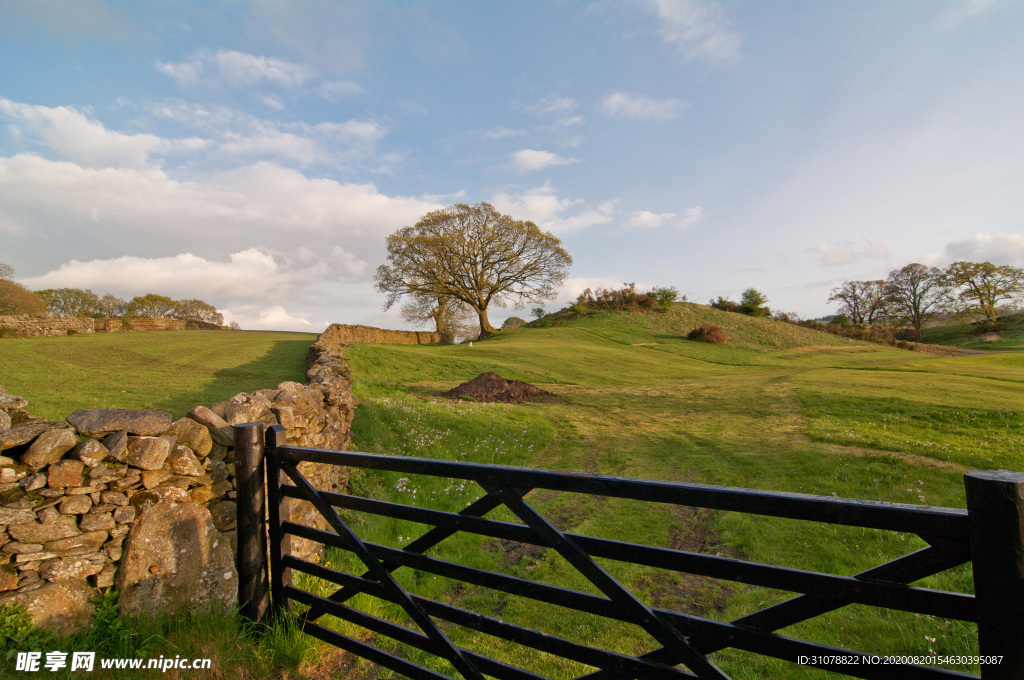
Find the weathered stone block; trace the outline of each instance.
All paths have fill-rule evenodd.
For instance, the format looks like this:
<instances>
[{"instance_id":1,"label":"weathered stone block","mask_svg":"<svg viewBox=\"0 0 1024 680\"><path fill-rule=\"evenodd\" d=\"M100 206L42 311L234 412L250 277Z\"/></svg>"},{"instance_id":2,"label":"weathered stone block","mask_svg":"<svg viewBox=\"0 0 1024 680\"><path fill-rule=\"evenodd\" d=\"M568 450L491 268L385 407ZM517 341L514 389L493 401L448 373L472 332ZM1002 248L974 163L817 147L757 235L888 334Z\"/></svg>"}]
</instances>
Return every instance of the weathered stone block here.
<instances>
[{"instance_id":1,"label":"weathered stone block","mask_svg":"<svg viewBox=\"0 0 1024 680\"><path fill-rule=\"evenodd\" d=\"M205 470L191 449L187 446L177 445L170 454L167 461L172 472L177 475L200 476L205 474Z\"/></svg>"},{"instance_id":2,"label":"weathered stone block","mask_svg":"<svg viewBox=\"0 0 1024 680\"><path fill-rule=\"evenodd\" d=\"M75 458L81 461L90 468L96 466L110 455L110 451L101 442L94 439L86 439L75 446L70 455Z\"/></svg>"},{"instance_id":3,"label":"weathered stone block","mask_svg":"<svg viewBox=\"0 0 1024 680\"><path fill-rule=\"evenodd\" d=\"M227 531L235 528L237 513L236 503L232 501L222 501L211 506L209 510L215 526L221 531Z\"/></svg>"},{"instance_id":4,"label":"weathered stone block","mask_svg":"<svg viewBox=\"0 0 1024 680\"><path fill-rule=\"evenodd\" d=\"M93 506L92 500L87 496L78 495L67 497L60 503L60 512L64 515L82 515L89 512Z\"/></svg>"},{"instance_id":5,"label":"weathered stone block","mask_svg":"<svg viewBox=\"0 0 1024 680\"><path fill-rule=\"evenodd\" d=\"M172 449L174 442L173 438L161 437L130 437L127 450L123 461L134 467L144 470L155 470L161 468L164 464Z\"/></svg>"},{"instance_id":6,"label":"weathered stone block","mask_svg":"<svg viewBox=\"0 0 1024 680\"><path fill-rule=\"evenodd\" d=\"M200 459L210 453L213 443L209 430L205 426L190 418L182 418L174 421L165 434L169 436L177 436L179 445L188 446Z\"/></svg>"},{"instance_id":7,"label":"weathered stone block","mask_svg":"<svg viewBox=\"0 0 1024 680\"><path fill-rule=\"evenodd\" d=\"M51 582L72 579L81 579L99 573L103 567L103 563L91 561L82 557L64 557L44 563L39 569L39 573L42 578Z\"/></svg>"},{"instance_id":8,"label":"weathered stone block","mask_svg":"<svg viewBox=\"0 0 1024 680\"><path fill-rule=\"evenodd\" d=\"M14 540L25 543L37 543L44 544L52 541L80 534L76 520L73 516L60 516L51 521L44 524L34 520L35 513L30 513L34 516L32 521L8 525L8 533Z\"/></svg>"},{"instance_id":9,"label":"weathered stone block","mask_svg":"<svg viewBox=\"0 0 1024 680\"><path fill-rule=\"evenodd\" d=\"M66 427L51 427L39 434L25 453L21 457L21 462L35 472L61 459L63 455L79 442L74 430ZM12 432L21 427L28 427L33 424L27 424L23 426L16 426L7 432Z\"/></svg>"},{"instance_id":10,"label":"weathered stone block","mask_svg":"<svg viewBox=\"0 0 1024 680\"><path fill-rule=\"evenodd\" d=\"M0 604L11 604L25 606L32 618L33 624L39 628L65 634L69 634L91 623L94 607L91 601L97 593L84 581L71 580L45 584L29 592L17 591L0 597Z\"/></svg>"},{"instance_id":11,"label":"weathered stone block","mask_svg":"<svg viewBox=\"0 0 1024 680\"><path fill-rule=\"evenodd\" d=\"M79 521L79 528L83 531L87 532L102 531L108 531L115 528L116 523L111 513L91 513L83 515Z\"/></svg>"},{"instance_id":12,"label":"weathered stone block","mask_svg":"<svg viewBox=\"0 0 1024 680\"><path fill-rule=\"evenodd\" d=\"M124 409L85 409L76 411L65 419L80 433L89 437L99 437L119 431L125 431L130 434L145 436L153 436L161 434L167 430L173 422L170 413L157 411L139 411Z\"/></svg>"},{"instance_id":13,"label":"weathered stone block","mask_svg":"<svg viewBox=\"0 0 1024 680\"><path fill-rule=\"evenodd\" d=\"M86 548L97 549L107 541L108 535L107 531L92 531L71 537L48 542L40 548L53 552L61 552L71 550L78 548Z\"/></svg>"},{"instance_id":14,"label":"weathered stone block","mask_svg":"<svg viewBox=\"0 0 1024 680\"><path fill-rule=\"evenodd\" d=\"M83 474L85 465L82 461L73 459L66 459L51 464L47 471L47 485L52 488L81 487L83 484Z\"/></svg>"},{"instance_id":15,"label":"weathered stone block","mask_svg":"<svg viewBox=\"0 0 1024 680\"><path fill-rule=\"evenodd\" d=\"M101 443L108 449L110 457L122 463L127 449L128 433L122 430L108 434L103 438Z\"/></svg>"}]
</instances>

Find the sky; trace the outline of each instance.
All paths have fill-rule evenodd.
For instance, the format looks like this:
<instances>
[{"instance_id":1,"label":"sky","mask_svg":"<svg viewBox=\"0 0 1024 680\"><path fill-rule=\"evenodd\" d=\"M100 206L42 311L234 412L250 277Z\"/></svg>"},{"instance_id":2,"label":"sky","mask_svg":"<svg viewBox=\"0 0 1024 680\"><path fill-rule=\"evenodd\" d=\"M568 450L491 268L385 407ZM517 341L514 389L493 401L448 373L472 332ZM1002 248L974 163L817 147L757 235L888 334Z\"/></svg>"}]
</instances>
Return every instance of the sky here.
<instances>
[{"instance_id":1,"label":"sky","mask_svg":"<svg viewBox=\"0 0 1024 680\"><path fill-rule=\"evenodd\" d=\"M0 257L30 289L77 287L128 298L149 293L205 300L246 329L320 331L332 322L409 328L373 285L373 273L386 260L385 237L430 211L456 203L486 202L558 236L575 261L557 300L543 303L554 312L588 287L674 286L691 301L739 297L748 286L765 292L771 308L812 318L836 311L828 292L846 280L877 279L912 261L938 266L960 259L1024 266L1024 3L1014 0L747 1L655 0L629 2L440 0L436 2L0 0ZM510 308L491 310L491 323L529 313Z\"/></svg>"}]
</instances>

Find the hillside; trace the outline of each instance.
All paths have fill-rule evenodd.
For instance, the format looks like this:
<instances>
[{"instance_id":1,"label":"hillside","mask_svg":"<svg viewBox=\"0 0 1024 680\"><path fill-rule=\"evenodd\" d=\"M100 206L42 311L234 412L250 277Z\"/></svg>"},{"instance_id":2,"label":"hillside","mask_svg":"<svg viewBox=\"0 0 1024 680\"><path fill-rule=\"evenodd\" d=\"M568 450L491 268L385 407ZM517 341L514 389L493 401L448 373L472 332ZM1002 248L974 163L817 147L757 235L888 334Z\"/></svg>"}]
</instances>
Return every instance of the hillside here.
<instances>
[{"instance_id":1,"label":"hillside","mask_svg":"<svg viewBox=\"0 0 1024 680\"><path fill-rule=\"evenodd\" d=\"M999 351L1012 350L1019 351L1024 349L1024 311L1015 314L1001 317L998 328L989 331L978 325L966 323L936 326L923 329L923 340L928 343L980 350L995 350Z\"/></svg>"}]
</instances>

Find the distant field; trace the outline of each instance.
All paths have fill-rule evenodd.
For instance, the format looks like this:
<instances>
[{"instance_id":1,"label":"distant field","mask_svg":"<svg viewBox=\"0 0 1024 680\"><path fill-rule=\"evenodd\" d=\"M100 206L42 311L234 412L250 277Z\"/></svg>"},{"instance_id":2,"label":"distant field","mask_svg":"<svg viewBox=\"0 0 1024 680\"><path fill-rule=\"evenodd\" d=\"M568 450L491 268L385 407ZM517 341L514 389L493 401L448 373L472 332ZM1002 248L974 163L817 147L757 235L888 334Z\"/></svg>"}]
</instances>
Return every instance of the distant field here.
<instances>
[{"instance_id":1,"label":"distant field","mask_svg":"<svg viewBox=\"0 0 1024 680\"><path fill-rule=\"evenodd\" d=\"M925 342L981 350L1010 350L1019 351L1024 350L1024 312L1001 318L1002 328L994 334L987 332L978 326L970 324L959 324L923 329L923 338Z\"/></svg>"},{"instance_id":2,"label":"distant field","mask_svg":"<svg viewBox=\"0 0 1024 680\"><path fill-rule=\"evenodd\" d=\"M99 407L167 410L179 418L197 404L208 405L242 392L271 387L285 380L304 382L304 360L307 349L316 340L316 334L248 331L158 331L150 332L78 335L74 336L0 340L0 383L8 392L28 398L30 413L58 420L78 409Z\"/></svg>"}]
</instances>

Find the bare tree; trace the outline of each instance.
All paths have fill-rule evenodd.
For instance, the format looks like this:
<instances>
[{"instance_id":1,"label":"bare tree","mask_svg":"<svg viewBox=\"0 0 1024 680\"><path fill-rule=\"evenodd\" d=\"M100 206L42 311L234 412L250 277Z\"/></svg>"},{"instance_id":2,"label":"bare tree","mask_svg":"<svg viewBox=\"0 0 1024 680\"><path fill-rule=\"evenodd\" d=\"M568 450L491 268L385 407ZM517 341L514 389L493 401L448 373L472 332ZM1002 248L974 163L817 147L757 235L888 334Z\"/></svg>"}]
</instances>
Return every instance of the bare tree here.
<instances>
[{"instance_id":1,"label":"bare tree","mask_svg":"<svg viewBox=\"0 0 1024 680\"><path fill-rule=\"evenodd\" d=\"M15 271L14 267L6 263L0 262L0 280L8 280L14 275Z\"/></svg>"},{"instance_id":2,"label":"bare tree","mask_svg":"<svg viewBox=\"0 0 1024 680\"><path fill-rule=\"evenodd\" d=\"M443 342L456 342L469 336L473 326L473 310L466 304L453 298L439 298L423 295L411 295L406 303L401 307L400 312L403 319L417 326L433 323L436 331L440 334Z\"/></svg>"},{"instance_id":3,"label":"bare tree","mask_svg":"<svg viewBox=\"0 0 1024 680\"><path fill-rule=\"evenodd\" d=\"M843 285L832 290L827 302L840 302L839 313L847 316L855 324L873 324L878 322L884 317L889 306L889 301L885 280L873 281L846 281Z\"/></svg>"},{"instance_id":4,"label":"bare tree","mask_svg":"<svg viewBox=\"0 0 1024 680\"><path fill-rule=\"evenodd\" d=\"M925 322L934 317L945 298L948 289L941 270L914 262L898 270L891 271L886 281L887 296L891 303L893 311L900 320L913 326L918 342L922 339L922 328Z\"/></svg>"},{"instance_id":5,"label":"bare tree","mask_svg":"<svg viewBox=\"0 0 1024 680\"><path fill-rule=\"evenodd\" d=\"M556 237L539 229L533 222L516 220L500 213L488 202L474 205L458 204L426 214L413 227L404 227L387 238L389 265L380 265L375 276L377 290L388 294L385 310L405 295L422 295L437 298L453 298L470 306L477 313L481 339L495 331L488 319L487 310L492 305L501 307L511 302L517 306L555 297L557 288L564 280L572 259Z\"/></svg>"}]
</instances>

